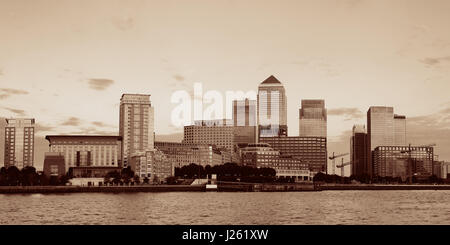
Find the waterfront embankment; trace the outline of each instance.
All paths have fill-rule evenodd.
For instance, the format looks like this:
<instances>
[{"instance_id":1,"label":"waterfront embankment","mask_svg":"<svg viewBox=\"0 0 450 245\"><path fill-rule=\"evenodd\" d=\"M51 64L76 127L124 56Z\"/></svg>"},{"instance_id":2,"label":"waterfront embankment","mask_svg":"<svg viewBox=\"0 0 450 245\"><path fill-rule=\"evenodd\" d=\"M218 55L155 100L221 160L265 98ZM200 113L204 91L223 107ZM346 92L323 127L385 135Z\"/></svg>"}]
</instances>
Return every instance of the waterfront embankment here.
<instances>
[{"instance_id":1,"label":"waterfront embankment","mask_svg":"<svg viewBox=\"0 0 450 245\"><path fill-rule=\"evenodd\" d=\"M231 182L220 182L217 187L217 191L222 192L301 192L324 191L367 190L450 190L450 185L434 185L414 184L410 185L378 184L305 184L283 183L253 183ZM0 194L15 194L38 193L44 194L59 193L98 193L153 192L206 192L205 185L140 185L138 186L0 186Z\"/></svg>"},{"instance_id":2,"label":"waterfront embankment","mask_svg":"<svg viewBox=\"0 0 450 245\"><path fill-rule=\"evenodd\" d=\"M111 193L136 192L196 192L205 191L205 186L181 185L144 185L140 186L0 186L0 194L39 193L45 194L48 193L73 193L94 192Z\"/></svg>"}]
</instances>

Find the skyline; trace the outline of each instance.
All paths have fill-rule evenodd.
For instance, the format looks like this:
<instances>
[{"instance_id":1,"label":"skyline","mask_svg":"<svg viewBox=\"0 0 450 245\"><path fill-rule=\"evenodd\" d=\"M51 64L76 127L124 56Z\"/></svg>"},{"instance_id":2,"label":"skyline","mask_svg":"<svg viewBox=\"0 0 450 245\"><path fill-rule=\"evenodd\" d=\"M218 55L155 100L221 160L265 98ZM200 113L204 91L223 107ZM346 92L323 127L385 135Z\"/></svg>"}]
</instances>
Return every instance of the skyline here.
<instances>
[{"instance_id":1,"label":"skyline","mask_svg":"<svg viewBox=\"0 0 450 245\"><path fill-rule=\"evenodd\" d=\"M407 141L416 144L437 143L435 150L441 160L450 160L450 119L449 79L450 71L450 34L448 30L450 3L446 1L327 1L322 3L285 1L286 4L226 1L161 2L155 1L94 1L77 3L72 1L4 1L0 10L0 27L6 37L0 51L0 119L14 117L36 117L36 138L51 134L69 133L86 134L117 134L119 125L119 99L122 93L148 93L155 108L155 131L157 135L178 133L182 136L182 127L174 128L170 126L170 111L177 105L169 103L170 94L179 89L192 91L194 82L201 82L205 91L214 89L223 93L227 90L257 91L257 85L272 74L286 87L289 135L298 135L298 111L302 99L324 99L328 114L328 152L348 152L352 126L356 124L366 124L366 112L370 106L392 106L400 115L407 115ZM3 153L3 139L0 146Z\"/></svg>"}]
</instances>

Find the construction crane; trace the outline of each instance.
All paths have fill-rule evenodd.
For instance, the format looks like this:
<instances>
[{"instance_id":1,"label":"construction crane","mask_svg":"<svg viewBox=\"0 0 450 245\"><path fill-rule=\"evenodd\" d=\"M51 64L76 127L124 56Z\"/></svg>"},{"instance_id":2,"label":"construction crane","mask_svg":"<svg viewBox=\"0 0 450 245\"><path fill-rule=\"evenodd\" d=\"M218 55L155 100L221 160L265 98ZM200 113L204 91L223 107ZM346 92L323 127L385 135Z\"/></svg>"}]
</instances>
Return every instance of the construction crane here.
<instances>
[{"instance_id":1,"label":"construction crane","mask_svg":"<svg viewBox=\"0 0 450 245\"><path fill-rule=\"evenodd\" d=\"M345 163L344 164L343 159L342 157L342 162L341 164L336 166L336 167L341 169L341 173L340 176L343 177L344 177L344 167L351 164L351 162L347 162Z\"/></svg>"},{"instance_id":2,"label":"construction crane","mask_svg":"<svg viewBox=\"0 0 450 245\"><path fill-rule=\"evenodd\" d=\"M412 179L413 175L412 170L412 161L411 154L412 150L411 148L411 144L409 144L408 149L409 150L404 150L400 152L403 153L408 153L408 168L409 184L412 184ZM434 143L431 144L418 146L414 146L417 147L432 147L437 145Z\"/></svg>"},{"instance_id":3,"label":"construction crane","mask_svg":"<svg viewBox=\"0 0 450 245\"><path fill-rule=\"evenodd\" d=\"M335 155L335 152L333 152L332 156L329 157L330 160L332 160L332 173L334 176L335 172L335 167L336 167L335 163L335 159L341 157L342 157L349 154L350 153L346 153Z\"/></svg>"}]
</instances>

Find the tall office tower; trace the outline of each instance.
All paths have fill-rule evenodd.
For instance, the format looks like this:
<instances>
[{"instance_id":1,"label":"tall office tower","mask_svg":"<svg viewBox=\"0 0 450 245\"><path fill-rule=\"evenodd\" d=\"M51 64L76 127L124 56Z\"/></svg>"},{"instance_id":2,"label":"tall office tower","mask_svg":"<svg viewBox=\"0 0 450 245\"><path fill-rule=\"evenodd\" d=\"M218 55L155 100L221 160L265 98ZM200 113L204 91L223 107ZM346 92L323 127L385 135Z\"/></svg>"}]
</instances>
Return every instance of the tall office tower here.
<instances>
[{"instance_id":1,"label":"tall office tower","mask_svg":"<svg viewBox=\"0 0 450 245\"><path fill-rule=\"evenodd\" d=\"M352 135L350 141L350 154L351 170L351 174L354 175L360 176L364 174L369 174L368 169L370 168L367 164L367 137L366 130L364 125L354 125L352 131Z\"/></svg>"},{"instance_id":2,"label":"tall office tower","mask_svg":"<svg viewBox=\"0 0 450 245\"><path fill-rule=\"evenodd\" d=\"M5 146L4 163L5 167L15 166L20 169L26 166L34 166L34 129L35 119L6 119L5 136Z\"/></svg>"},{"instance_id":3,"label":"tall office tower","mask_svg":"<svg viewBox=\"0 0 450 245\"><path fill-rule=\"evenodd\" d=\"M299 110L299 136L308 137L327 137L327 114L324 100L301 100L301 107Z\"/></svg>"},{"instance_id":4,"label":"tall office tower","mask_svg":"<svg viewBox=\"0 0 450 245\"><path fill-rule=\"evenodd\" d=\"M271 75L271 76L262 82L258 87L258 97L257 95L258 105L257 115L258 121L258 137L267 137L286 136L288 135L287 120L287 100L284 87L281 82Z\"/></svg>"},{"instance_id":5,"label":"tall office tower","mask_svg":"<svg viewBox=\"0 0 450 245\"><path fill-rule=\"evenodd\" d=\"M244 100L233 100L233 115L234 137L234 144L249 143L256 143L257 141L256 111L256 100L251 100L246 99Z\"/></svg>"},{"instance_id":6,"label":"tall office tower","mask_svg":"<svg viewBox=\"0 0 450 245\"><path fill-rule=\"evenodd\" d=\"M123 94L121 99L120 108L120 119L119 134L122 138L122 161L123 167L128 166L131 154L154 149L154 109L151 105L150 99L150 95L142 94Z\"/></svg>"},{"instance_id":7,"label":"tall office tower","mask_svg":"<svg viewBox=\"0 0 450 245\"><path fill-rule=\"evenodd\" d=\"M233 126L256 126L256 101L254 100L244 99L246 100L234 100L233 103Z\"/></svg>"},{"instance_id":8,"label":"tall office tower","mask_svg":"<svg viewBox=\"0 0 450 245\"><path fill-rule=\"evenodd\" d=\"M407 116L394 114L394 145L399 146L404 146L407 144L406 141L406 117Z\"/></svg>"}]
</instances>

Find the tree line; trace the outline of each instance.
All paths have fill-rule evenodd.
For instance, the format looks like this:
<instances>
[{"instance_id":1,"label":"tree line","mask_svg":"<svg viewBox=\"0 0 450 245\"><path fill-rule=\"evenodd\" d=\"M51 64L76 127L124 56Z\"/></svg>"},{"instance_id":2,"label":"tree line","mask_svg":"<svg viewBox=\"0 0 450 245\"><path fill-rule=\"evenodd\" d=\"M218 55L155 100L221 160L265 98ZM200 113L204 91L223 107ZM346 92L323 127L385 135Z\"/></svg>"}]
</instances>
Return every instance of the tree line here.
<instances>
[{"instance_id":1,"label":"tree line","mask_svg":"<svg viewBox=\"0 0 450 245\"><path fill-rule=\"evenodd\" d=\"M38 173L34 167L30 166L25 167L20 170L15 166L11 166L7 168L3 166L0 170L0 186L35 186L58 185L65 185L70 178L66 175L60 177L52 176L47 176L43 173Z\"/></svg>"},{"instance_id":2,"label":"tree line","mask_svg":"<svg viewBox=\"0 0 450 245\"><path fill-rule=\"evenodd\" d=\"M212 174L216 174L219 181L230 181L253 182L272 182L276 181L276 171L272 168L257 168L246 166L241 166L235 163L226 163L222 165L217 165L213 166L207 165L204 168L202 165L198 165L194 163L184 166L175 168L175 177L187 179L191 178L204 178L211 177Z\"/></svg>"}]
</instances>

